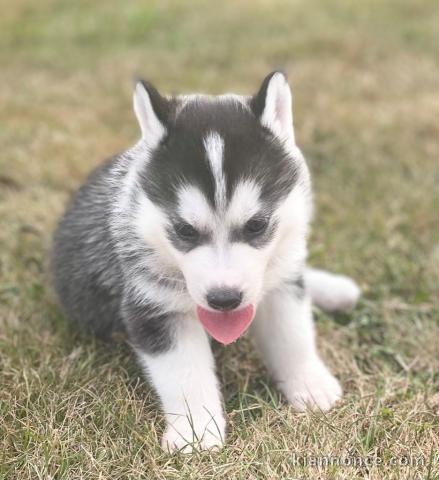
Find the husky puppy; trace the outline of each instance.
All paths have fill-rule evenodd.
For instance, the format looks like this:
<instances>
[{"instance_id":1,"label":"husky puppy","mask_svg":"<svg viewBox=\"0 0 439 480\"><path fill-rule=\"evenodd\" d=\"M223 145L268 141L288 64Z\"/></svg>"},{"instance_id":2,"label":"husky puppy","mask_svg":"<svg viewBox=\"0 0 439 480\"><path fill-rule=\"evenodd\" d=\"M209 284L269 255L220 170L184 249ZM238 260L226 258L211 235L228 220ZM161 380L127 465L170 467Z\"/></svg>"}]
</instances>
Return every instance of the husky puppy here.
<instances>
[{"instance_id":1,"label":"husky puppy","mask_svg":"<svg viewBox=\"0 0 439 480\"><path fill-rule=\"evenodd\" d=\"M95 170L74 197L55 233L53 256L54 284L66 313L81 325L105 336L116 328L124 328L140 363L159 397L167 421L161 444L167 451L201 449L222 446L226 424L210 343L211 337L224 344L232 343L249 327L261 356L289 403L297 409L312 408L327 410L341 397L342 390L319 356L316 348L311 307L312 302L326 310L351 309L359 297L359 288L349 279L306 267L308 227L312 211L310 175L303 156L296 144L293 129L291 90L283 73L274 72L267 76L255 96L222 95L218 96L197 95L164 97L148 82L138 81L134 94L134 108L143 138L133 147L111 159Z\"/></svg>"}]
</instances>

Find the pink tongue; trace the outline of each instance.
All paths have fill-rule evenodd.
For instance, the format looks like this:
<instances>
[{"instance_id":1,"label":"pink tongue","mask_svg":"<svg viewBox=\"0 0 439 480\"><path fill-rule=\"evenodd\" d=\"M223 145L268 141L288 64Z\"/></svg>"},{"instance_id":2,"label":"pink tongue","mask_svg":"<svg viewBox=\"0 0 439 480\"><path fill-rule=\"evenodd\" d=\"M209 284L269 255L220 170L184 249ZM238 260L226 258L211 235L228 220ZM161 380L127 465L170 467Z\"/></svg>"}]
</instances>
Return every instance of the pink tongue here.
<instances>
[{"instance_id":1,"label":"pink tongue","mask_svg":"<svg viewBox=\"0 0 439 480\"><path fill-rule=\"evenodd\" d=\"M236 340L247 329L254 317L254 309L252 305L249 305L241 310L226 312L215 312L207 310L197 305L197 312L199 320L210 335L218 341L226 345Z\"/></svg>"}]
</instances>

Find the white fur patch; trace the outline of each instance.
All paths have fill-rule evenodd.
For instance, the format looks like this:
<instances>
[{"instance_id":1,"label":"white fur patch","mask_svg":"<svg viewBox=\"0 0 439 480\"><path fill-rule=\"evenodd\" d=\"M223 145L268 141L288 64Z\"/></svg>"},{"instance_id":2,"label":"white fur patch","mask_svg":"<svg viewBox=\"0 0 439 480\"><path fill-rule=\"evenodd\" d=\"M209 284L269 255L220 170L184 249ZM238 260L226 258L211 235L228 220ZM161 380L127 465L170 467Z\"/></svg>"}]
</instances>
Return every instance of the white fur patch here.
<instances>
[{"instance_id":1,"label":"white fur patch","mask_svg":"<svg viewBox=\"0 0 439 480\"><path fill-rule=\"evenodd\" d=\"M314 303L319 307L328 312L341 311L351 311L355 306L361 293L360 289L354 281L348 277L341 275L332 274L322 270L308 268L305 272L305 283Z\"/></svg>"},{"instance_id":2,"label":"white fur patch","mask_svg":"<svg viewBox=\"0 0 439 480\"><path fill-rule=\"evenodd\" d=\"M244 223L260 210L261 207L260 202L260 186L251 180L244 180L239 183L234 190L232 197L227 210L227 223L230 225L236 224L240 225Z\"/></svg>"},{"instance_id":3,"label":"white fur patch","mask_svg":"<svg viewBox=\"0 0 439 480\"><path fill-rule=\"evenodd\" d=\"M226 204L226 180L225 180L223 160L224 154L224 139L216 132L210 132L204 139L204 146L209 164L214 178L215 186L215 203L218 211L223 212Z\"/></svg>"},{"instance_id":4,"label":"white fur patch","mask_svg":"<svg viewBox=\"0 0 439 480\"><path fill-rule=\"evenodd\" d=\"M214 215L208 201L200 189L193 185L183 185L178 192L178 213L186 222L199 228L203 228L210 227Z\"/></svg>"}]
</instances>

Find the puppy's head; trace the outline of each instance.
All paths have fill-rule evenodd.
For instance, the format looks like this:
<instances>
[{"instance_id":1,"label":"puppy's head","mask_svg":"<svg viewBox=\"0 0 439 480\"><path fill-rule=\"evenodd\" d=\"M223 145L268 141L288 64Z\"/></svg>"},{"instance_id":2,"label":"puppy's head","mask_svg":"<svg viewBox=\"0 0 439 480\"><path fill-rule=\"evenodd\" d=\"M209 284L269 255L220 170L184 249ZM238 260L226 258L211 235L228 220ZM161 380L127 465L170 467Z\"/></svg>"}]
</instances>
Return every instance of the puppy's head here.
<instances>
[{"instance_id":1,"label":"puppy's head","mask_svg":"<svg viewBox=\"0 0 439 480\"><path fill-rule=\"evenodd\" d=\"M264 292L298 271L305 256L305 240L310 213L309 174L302 156L295 144L292 117L291 92L283 73L274 72L265 79L256 95L249 97L226 95L214 97L198 95L167 98L162 96L149 83L139 82L135 89L134 106L141 129L145 156L138 173L143 198L139 212L143 238L161 255L161 261L181 271L192 299L201 311L213 312L254 311Z\"/></svg>"}]
</instances>

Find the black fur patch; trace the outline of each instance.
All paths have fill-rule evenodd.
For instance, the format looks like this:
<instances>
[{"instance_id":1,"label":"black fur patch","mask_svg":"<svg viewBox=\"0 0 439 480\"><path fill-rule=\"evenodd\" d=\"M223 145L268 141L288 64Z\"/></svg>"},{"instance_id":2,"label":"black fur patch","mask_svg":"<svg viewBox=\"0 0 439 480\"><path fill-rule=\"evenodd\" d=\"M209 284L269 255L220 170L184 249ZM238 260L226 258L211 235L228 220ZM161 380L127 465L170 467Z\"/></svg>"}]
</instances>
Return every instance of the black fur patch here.
<instances>
[{"instance_id":1,"label":"black fur patch","mask_svg":"<svg viewBox=\"0 0 439 480\"><path fill-rule=\"evenodd\" d=\"M168 124L175 112L176 103L174 99L170 100L162 96L157 90L150 82L143 80L139 79L139 81L143 86L148 93L150 98L151 104L159 120L164 124Z\"/></svg>"},{"instance_id":2,"label":"black fur patch","mask_svg":"<svg viewBox=\"0 0 439 480\"><path fill-rule=\"evenodd\" d=\"M181 238L183 237L179 236L174 227L174 222L167 228L167 235L174 247L178 250L186 253L199 246L208 243L211 238L210 232L199 232L198 238L192 240Z\"/></svg>"},{"instance_id":3,"label":"black fur patch","mask_svg":"<svg viewBox=\"0 0 439 480\"><path fill-rule=\"evenodd\" d=\"M273 238L277 228L278 224L277 219L271 219L269 224L266 230L260 235L254 236L248 235L245 230L245 226L239 226L232 230L231 235L231 241L238 242L246 243L256 248L262 248L270 242Z\"/></svg>"},{"instance_id":4,"label":"black fur patch","mask_svg":"<svg viewBox=\"0 0 439 480\"><path fill-rule=\"evenodd\" d=\"M293 279L289 280L285 282L286 287L291 290L294 295L297 299L302 300L305 296L306 290L304 278L302 274L299 275L299 276Z\"/></svg>"},{"instance_id":5,"label":"black fur patch","mask_svg":"<svg viewBox=\"0 0 439 480\"><path fill-rule=\"evenodd\" d=\"M146 303L139 304L131 300L124 300L122 308L122 312L123 320L131 342L135 348L150 354L154 355L166 352L173 347L174 341L174 319L172 314L161 312L155 305Z\"/></svg>"}]
</instances>

